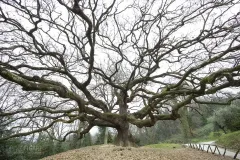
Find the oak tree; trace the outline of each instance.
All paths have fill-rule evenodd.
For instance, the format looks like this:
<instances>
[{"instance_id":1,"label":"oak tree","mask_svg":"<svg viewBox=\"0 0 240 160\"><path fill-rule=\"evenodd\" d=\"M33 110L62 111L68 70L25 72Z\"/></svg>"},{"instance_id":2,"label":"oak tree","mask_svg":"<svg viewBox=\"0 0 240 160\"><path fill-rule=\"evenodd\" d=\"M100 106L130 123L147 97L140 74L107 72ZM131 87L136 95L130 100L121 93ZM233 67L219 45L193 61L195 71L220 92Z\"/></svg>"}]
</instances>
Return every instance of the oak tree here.
<instances>
[{"instance_id":1,"label":"oak tree","mask_svg":"<svg viewBox=\"0 0 240 160\"><path fill-rule=\"evenodd\" d=\"M63 123L66 127L65 135L59 140L65 140L68 135L77 133L80 137L89 132L93 126L113 127L118 131L116 144L124 146L131 145L132 138L128 128L130 124L140 127L150 127L160 120L175 120L180 117L178 111L184 106L189 106L193 103L208 103L206 97L216 95L240 86L240 67L239 63L240 37L240 0L185 0L181 1L173 0L111 0L107 1L101 0L0 0L0 66L1 108L0 117L12 117L4 122L12 134L0 138L7 139L47 131L55 124ZM66 126L76 122L78 121L84 122L87 126L82 130L74 130ZM52 101L46 104L40 100L44 98Z\"/></svg>"}]
</instances>

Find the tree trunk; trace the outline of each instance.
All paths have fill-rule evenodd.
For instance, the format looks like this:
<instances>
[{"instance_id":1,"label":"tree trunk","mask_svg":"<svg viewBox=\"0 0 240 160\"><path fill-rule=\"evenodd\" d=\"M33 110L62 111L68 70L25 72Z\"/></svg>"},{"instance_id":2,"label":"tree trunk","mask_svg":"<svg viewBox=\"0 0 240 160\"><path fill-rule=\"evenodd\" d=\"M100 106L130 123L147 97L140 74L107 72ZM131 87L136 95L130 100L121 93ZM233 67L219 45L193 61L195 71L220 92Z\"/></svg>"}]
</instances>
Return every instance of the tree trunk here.
<instances>
[{"instance_id":1,"label":"tree trunk","mask_svg":"<svg viewBox=\"0 0 240 160\"><path fill-rule=\"evenodd\" d=\"M129 129L129 122L128 122L124 119L119 119L119 126L116 128L118 133L117 135L116 142L115 141L116 145L117 145L125 147L130 146L134 146L134 141ZM120 114L127 114L126 110L127 109L122 107L121 109L120 107Z\"/></svg>"},{"instance_id":2,"label":"tree trunk","mask_svg":"<svg viewBox=\"0 0 240 160\"><path fill-rule=\"evenodd\" d=\"M107 144L108 142L108 129L109 128L105 127L104 140L104 144Z\"/></svg>"},{"instance_id":3,"label":"tree trunk","mask_svg":"<svg viewBox=\"0 0 240 160\"><path fill-rule=\"evenodd\" d=\"M129 146L133 146L134 145L133 141L134 142L132 135L130 134L129 127L129 123L124 116L127 116L128 112L128 107L126 99L127 98L127 94L122 92L118 93L120 94L117 94L119 104L119 114L123 116L120 120L119 118L118 127L116 128L118 133L116 139L115 144L121 146L125 147Z\"/></svg>"},{"instance_id":4,"label":"tree trunk","mask_svg":"<svg viewBox=\"0 0 240 160\"><path fill-rule=\"evenodd\" d=\"M126 124L121 126L122 127L117 128L117 132L118 132L115 144L121 146L125 147L129 146L133 146L134 143L133 142L132 137L129 131L129 125L127 122Z\"/></svg>"},{"instance_id":5,"label":"tree trunk","mask_svg":"<svg viewBox=\"0 0 240 160\"><path fill-rule=\"evenodd\" d=\"M191 135L190 128L187 115L188 114L187 107L184 107L179 110L179 114L181 115L180 119L181 123L181 128L184 140L184 144L185 143L189 142L189 140L191 137Z\"/></svg>"}]
</instances>

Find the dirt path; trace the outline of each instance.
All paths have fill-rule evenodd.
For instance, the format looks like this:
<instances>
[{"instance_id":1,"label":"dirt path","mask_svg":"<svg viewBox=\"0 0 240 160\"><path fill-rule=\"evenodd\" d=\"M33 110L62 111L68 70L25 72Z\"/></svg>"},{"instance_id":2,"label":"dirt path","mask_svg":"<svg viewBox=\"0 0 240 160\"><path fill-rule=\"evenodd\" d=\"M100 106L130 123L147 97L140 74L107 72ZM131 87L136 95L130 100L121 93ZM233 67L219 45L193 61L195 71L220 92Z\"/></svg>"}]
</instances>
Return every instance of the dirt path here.
<instances>
[{"instance_id":1,"label":"dirt path","mask_svg":"<svg viewBox=\"0 0 240 160\"><path fill-rule=\"evenodd\" d=\"M108 145L110 146L97 146L87 147L79 149L69 151L52 156L47 157L42 160L126 160L179 160L231 160L231 158L224 158L224 157L211 154L187 148L173 149L164 149L140 148L127 148L112 146Z\"/></svg>"}]
</instances>

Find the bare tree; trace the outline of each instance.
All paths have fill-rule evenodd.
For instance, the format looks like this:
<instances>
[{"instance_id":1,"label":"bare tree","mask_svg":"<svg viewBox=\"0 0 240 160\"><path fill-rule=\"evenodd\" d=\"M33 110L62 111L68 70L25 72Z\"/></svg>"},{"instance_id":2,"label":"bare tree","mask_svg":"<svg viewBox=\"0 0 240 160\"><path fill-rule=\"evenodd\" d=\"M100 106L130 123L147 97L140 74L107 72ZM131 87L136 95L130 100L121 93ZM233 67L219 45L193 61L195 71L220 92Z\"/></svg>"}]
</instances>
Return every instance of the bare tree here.
<instances>
[{"instance_id":1,"label":"bare tree","mask_svg":"<svg viewBox=\"0 0 240 160\"><path fill-rule=\"evenodd\" d=\"M182 1L172 0L130 0L126 1L116 0L107 1L101 0L36 0L32 1L24 0L0 0L0 65L1 87L1 104L3 108L0 117L11 116L14 120L4 122L14 130L13 134L2 138L6 139L49 130L55 123L62 123L67 126L79 120L85 122L88 126L79 134L79 130L69 130L61 140L65 140L69 134L78 134L82 137L94 126L114 127L118 132L117 145L127 146L131 144L131 136L129 132L129 123L141 127L151 127L159 120L176 120L179 116L179 109L192 103L209 103L202 101L204 96L212 95L223 92L226 87L230 89L240 86L239 72L240 24L240 0L186 0ZM39 94L52 100L52 104L34 106L39 100ZM168 109L170 114L161 114L160 109ZM175 104L170 103L174 98L180 100ZM32 126L30 130L22 129L28 126Z\"/></svg>"}]
</instances>

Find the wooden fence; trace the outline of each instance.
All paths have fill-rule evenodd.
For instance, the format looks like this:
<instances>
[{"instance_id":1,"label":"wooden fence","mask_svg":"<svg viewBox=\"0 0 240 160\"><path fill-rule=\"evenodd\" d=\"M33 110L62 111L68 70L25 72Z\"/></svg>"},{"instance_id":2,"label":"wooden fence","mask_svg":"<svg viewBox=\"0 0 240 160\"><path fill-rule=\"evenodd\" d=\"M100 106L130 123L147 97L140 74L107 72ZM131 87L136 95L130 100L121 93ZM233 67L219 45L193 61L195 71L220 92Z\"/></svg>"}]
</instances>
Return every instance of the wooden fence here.
<instances>
[{"instance_id":1,"label":"wooden fence","mask_svg":"<svg viewBox=\"0 0 240 160\"><path fill-rule=\"evenodd\" d=\"M224 152L221 154L218 146L217 145L207 144L196 144L190 143L189 146L190 148L197 149L203 151L207 151L207 153L210 152L208 153L212 152L210 153L215 154L217 150L217 152L218 154L224 156L225 156L227 150L226 148L222 148L224 149ZM233 159L236 159L238 154L239 154L240 150L238 150L233 157ZM205 148L206 145L206 150Z\"/></svg>"}]
</instances>

